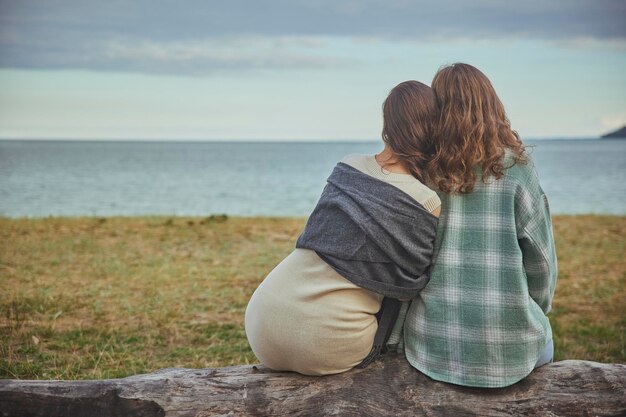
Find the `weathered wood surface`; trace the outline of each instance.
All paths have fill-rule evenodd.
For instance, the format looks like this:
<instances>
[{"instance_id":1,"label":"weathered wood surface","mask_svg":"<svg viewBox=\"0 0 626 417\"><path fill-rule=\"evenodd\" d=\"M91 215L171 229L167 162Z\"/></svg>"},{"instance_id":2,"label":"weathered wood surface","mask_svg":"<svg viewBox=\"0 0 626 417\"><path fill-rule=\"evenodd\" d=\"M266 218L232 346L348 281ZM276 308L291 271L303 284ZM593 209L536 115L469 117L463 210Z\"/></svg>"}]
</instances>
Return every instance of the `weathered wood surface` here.
<instances>
[{"instance_id":1,"label":"weathered wood surface","mask_svg":"<svg viewBox=\"0 0 626 417\"><path fill-rule=\"evenodd\" d=\"M626 416L626 365L570 360L547 365L533 372L529 377L510 387L499 389L473 389L436 382L415 370L400 356L390 356L376 362L365 369L355 369L339 375L320 377L308 377L292 373L273 372L263 367L239 366L215 369L192 369L170 368L151 373L113 380L55 381L0 380L0 415L5 416L226 416L320 416L327 415L350 416Z\"/></svg>"}]
</instances>

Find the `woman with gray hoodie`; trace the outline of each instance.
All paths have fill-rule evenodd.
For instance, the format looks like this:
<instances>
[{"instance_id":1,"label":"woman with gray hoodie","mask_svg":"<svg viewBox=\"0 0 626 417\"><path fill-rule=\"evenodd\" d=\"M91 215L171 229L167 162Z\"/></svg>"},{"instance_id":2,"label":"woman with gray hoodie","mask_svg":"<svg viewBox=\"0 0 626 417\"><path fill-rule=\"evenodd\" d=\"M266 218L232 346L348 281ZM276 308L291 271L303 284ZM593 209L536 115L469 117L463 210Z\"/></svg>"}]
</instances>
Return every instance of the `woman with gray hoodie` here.
<instances>
[{"instance_id":1,"label":"woman with gray hoodie","mask_svg":"<svg viewBox=\"0 0 626 417\"><path fill-rule=\"evenodd\" d=\"M255 291L246 309L245 322L246 333L252 350L261 362L272 369L293 371L309 375L322 375L343 372L357 365L365 366L380 353L388 340L402 301L414 298L428 282L440 201L436 193L424 184L424 170L432 147L431 128L437 112L434 96L429 87L416 81L406 81L392 89L383 106L383 151L375 155L351 154L343 158L335 167L317 205L309 218L293 252L271 271Z\"/></svg>"}]
</instances>

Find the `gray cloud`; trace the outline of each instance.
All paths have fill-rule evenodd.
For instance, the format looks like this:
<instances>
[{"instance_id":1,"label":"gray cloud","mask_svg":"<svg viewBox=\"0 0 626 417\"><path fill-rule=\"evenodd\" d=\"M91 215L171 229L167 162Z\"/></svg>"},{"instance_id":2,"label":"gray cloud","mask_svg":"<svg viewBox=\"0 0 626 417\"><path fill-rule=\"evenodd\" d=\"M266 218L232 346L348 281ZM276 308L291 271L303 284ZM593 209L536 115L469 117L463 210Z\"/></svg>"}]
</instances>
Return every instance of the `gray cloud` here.
<instances>
[{"instance_id":1,"label":"gray cloud","mask_svg":"<svg viewBox=\"0 0 626 417\"><path fill-rule=\"evenodd\" d=\"M506 38L531 38L559 42L570 42L580 39L615 42L626 42L626 2L615 0L582 1L577 0L505 2L492 0L473 1L445 0L430 2L403 0L315 0L311 1L293 0L261 1L255 0L203 1L199 0L182 1L126 1L114 0L104 1L76 0L72 1L0 0L0 66L23 68L65 68L176 73L202 73L221 69L244 68L325 68L351 64L335 56L323 54L323 38L331 36L393 40L426 40L458 38L497 39Z\"/></svg>"}]
</instances>

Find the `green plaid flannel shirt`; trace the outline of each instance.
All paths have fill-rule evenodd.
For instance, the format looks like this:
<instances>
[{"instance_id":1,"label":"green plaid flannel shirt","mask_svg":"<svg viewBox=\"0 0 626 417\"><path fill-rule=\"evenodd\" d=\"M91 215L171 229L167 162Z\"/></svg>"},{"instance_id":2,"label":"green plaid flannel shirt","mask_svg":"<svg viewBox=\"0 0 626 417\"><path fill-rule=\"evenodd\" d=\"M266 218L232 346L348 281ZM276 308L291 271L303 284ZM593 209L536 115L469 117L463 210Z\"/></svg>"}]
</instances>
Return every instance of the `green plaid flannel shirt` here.
<instances>
[{"instance_id":1,"label":"green plaid flannel shirt","mask_svg":"<svg viewBox=\"0 0 626 417\"><path fill-rule=\"evenodd\" d=\"M531 161L524 165L517 164L507 170L500 180L490 178L486 184L478 180L473 192L467 195L438 193L442 202L434 253L431 280L418 297L404 305L389 344L399 342L409 362L417 369L436 380L467 386L486 387L504 387L519 381L531 372L543 348L552 339L552 330L546 314L550 311L557 279L557 262L548 201L540 185L534 166Z\"/></svg>"}]
</instances>

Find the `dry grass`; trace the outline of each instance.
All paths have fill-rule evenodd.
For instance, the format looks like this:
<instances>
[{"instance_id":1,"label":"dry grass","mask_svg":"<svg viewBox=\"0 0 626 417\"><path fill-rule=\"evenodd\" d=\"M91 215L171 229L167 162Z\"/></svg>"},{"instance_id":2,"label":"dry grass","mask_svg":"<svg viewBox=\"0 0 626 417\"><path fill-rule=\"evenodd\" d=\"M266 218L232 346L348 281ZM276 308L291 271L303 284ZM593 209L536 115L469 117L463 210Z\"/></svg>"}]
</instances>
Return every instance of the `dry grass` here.
<instances>
[{"instance_id":1,"label":"dry grass","mask_svg":"<svg viewBox=\"0 0 626 417\"><path fill-rule=\"evenodd\" d=\"M626 362L626 217L594 216L555 217L554 222L559 268L559 274L553 310L550 316L555 338L556 360L573 358L593 360L603 362Z\"/></svg>"},{"instance_id":2,"label":"dry grass","mask_svg":"<svg viewBox=\"0 0 626 417\"><path fill-rule=\"evenodd\" d=\"M181 218L177 217L0 219L0 378L83 379L120 377L172 366L209 367L255 362L243 331L243 315L248 298L265 275L291 251L305 219L279 218L229 218L214 216L208 218ZM559 216L554 219L560 274L552 316L557 359L576 358L610 362L625 362L625 336L626 320L625 267L626 217L596 216Z\"/></svg>"}]
</instances>

